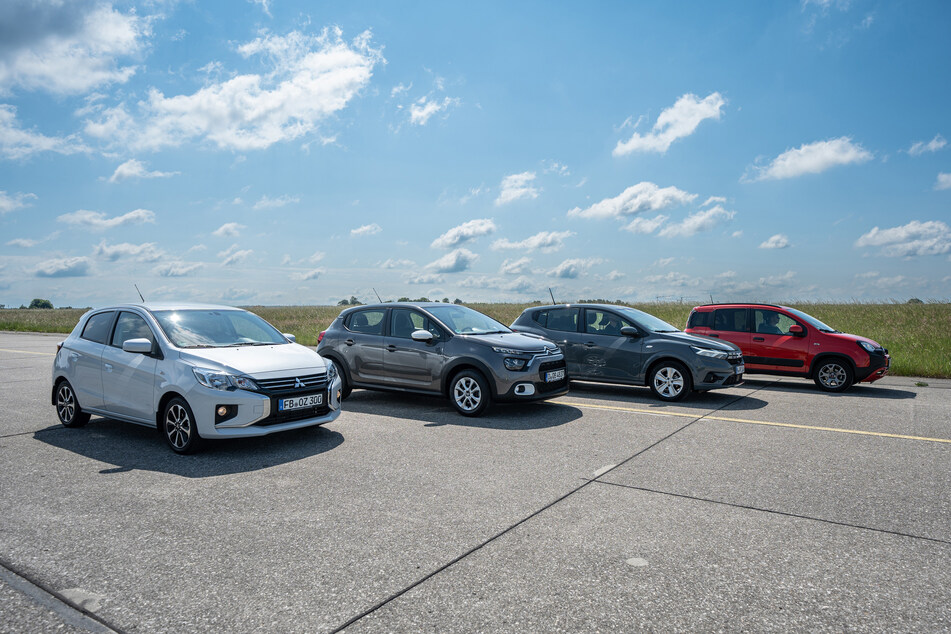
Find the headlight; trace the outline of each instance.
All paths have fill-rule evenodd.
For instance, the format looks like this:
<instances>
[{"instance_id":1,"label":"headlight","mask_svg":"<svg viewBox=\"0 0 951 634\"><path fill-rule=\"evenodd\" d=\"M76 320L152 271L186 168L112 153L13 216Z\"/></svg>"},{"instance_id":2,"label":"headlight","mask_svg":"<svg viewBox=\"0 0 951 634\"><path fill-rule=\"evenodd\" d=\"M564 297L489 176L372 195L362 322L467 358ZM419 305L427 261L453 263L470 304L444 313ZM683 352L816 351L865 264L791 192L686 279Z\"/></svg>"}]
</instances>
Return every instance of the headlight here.
<instances>
[{"instance_id":1,"label":"headlight","mask_svg":"<svg viewBox=\"0 0 951 634\"><path fill-rule=\"evenodd\" d=\"M195 367L192 371L200 384L213 389L226 390L234 388L248 390L257 390L258 386L249 378L209 369Z\"/></svg>"},{"instance_id":2,"label":"headlight","mask_svg":"<svg viewBox=\"0 0 951 634\"><path fill-rule=\"evenodd\" d=\"M858 341L859 346L860 346L867 352L872 353L878 350L878 348L870 343L865 341Z\"/></svg>"},{"instance_id":3,"label":"headlight","mask_svg":"<svg viewBox=\"0 0 951 634\"><path fill-rule=\"evenodd\" d=\"M525 367L526 361L525 359L506 357L503 361L504 366L509 370L516 371L522 370Z\"/></svg>"},{"instance_id":4,"label":"headlight","mask_svg":"<svg viewBox=\"0 0 951 634\"><path fill-rule=\"evenodd\" d=\"M328 383L332 383L336 378L338 374L337 369L334 363L328 360L327 363L327 377Z\"/></svg>"},{"instance_id":5,"label":"headlight","mask_svg":"<svg viewBox=\"0 0 951 634\"><path fill-rule=\"evenodd\" d=\"M492 347L493 351L497 353L504 354L515 355L524 354L524 351L507 348L501 347Z\"/></svg>"},{"instance_id":6,"label":"headlight","mask_svg":"<svg viewBox=\"0 0 951 634\"><path fill-rule=\"evenodd\" d=\"M728 359L728 352L724 351L710 349L700 348L695 346L690 346L695 352L699 356L721 359Z\"/></svg>"}]
</instances>

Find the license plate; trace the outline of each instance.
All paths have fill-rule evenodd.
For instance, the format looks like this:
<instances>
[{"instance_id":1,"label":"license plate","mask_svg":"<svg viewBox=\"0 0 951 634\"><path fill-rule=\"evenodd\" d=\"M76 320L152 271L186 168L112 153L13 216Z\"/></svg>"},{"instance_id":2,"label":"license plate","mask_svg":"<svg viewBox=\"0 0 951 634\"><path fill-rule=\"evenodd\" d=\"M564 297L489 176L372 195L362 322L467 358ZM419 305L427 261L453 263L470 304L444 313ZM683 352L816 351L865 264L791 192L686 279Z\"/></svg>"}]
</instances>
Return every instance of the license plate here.
<instances>
[{"instance_id":1,"label":"license plate","mask_svg":"<svg viewBox=\"0 0 951 634\"><path fill-rule=\"evenodd\" d=\"M743 374L745 371L745 364L741 364L735 367L735 374L740 375L738 374Z\"/></svg>"},{"instance_id":2,"label":"license plate","mask_svg":"<svg viewBox=\"0 0 951 634\"><path fill-rule=\"evenodd\" d=\"M323 405L323 393L319 394L314 394L282 399L278 401L278 411L286 411L318 406Z\"/></svg>"},{"instance_id":3,"label":"license plate","mask_svg":"<svg viewBox=\"0 0 951 634\"><path fill-rule=\"evenodd\" d=\"M561 369L561 370L546 372L545 377L545 382L553 382L558 381L564 379L565 375L565 370Z\"/></svg>"}]
</instances>

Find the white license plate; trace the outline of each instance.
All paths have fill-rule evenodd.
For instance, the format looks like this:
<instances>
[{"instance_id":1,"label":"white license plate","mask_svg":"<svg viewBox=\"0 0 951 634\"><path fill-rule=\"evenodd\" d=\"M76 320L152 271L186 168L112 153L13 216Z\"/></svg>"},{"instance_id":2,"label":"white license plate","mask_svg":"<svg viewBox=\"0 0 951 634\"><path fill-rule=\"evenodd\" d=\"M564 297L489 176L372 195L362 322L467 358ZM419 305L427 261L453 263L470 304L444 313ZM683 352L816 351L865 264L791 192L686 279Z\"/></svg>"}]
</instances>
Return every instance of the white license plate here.
<instances>
[{"instance_id":1,"label":"white license plate","mask_svg":"<svg viewBox=\"0 0 951 634\"><path fill-rule=\"evenodd\" d=\"M545 377L545 382L553 382L558 381L564 379L565 375L565 369L546 372Z\"/></svg>"},{"instance_id":2,"label":"white license plate","mask_svg":"<svg viewBox=\"0 0 951 634\"><path fill-rule=\"evenodd\" d=\"M287 398L278 401L278 411L286 411L311 407L323 405L323 395L323 393Z\"/></svg>"},{"instance_id":3,"label":"white license plate","mask_svg":"<svg viewBox=\"0 0 951 634\"><path fill-rule=\"evenodd\" d=\"M735 374L740 375L738 374L743 374L745 371L745 364L741 364L735 367Z\"/></svg>"}]
</instances>

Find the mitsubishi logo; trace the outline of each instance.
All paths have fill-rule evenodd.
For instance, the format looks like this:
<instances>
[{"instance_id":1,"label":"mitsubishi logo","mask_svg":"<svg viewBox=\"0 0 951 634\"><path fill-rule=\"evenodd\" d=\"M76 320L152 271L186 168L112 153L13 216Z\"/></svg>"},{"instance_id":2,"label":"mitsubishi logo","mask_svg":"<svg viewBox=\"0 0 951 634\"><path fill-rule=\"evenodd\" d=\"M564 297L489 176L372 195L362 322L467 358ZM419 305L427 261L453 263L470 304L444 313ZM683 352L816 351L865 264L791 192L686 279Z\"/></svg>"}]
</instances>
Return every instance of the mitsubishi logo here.
<instances>
[{"instance_id":1,"label":"mitsubishi logo","mask_svg":"<svg viewBox=\"0 0 951 634\"><path fill-rule=\"evenodd\" d=\"M298 378L296 378L294 387L297 388L305 387L306 384Z\"/></svg>"}]
</instances>

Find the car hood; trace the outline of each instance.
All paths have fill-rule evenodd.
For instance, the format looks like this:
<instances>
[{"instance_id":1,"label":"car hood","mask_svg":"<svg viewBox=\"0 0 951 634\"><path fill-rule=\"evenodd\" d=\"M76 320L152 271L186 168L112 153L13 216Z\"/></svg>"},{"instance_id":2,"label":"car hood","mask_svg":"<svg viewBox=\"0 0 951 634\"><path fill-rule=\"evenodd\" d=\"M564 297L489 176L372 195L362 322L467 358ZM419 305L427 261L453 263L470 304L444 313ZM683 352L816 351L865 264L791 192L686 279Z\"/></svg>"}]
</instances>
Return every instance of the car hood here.
<instances>
[{"instance_id":1,"label":"car hood","mask_svg":"<svg viewBox=\"0 0 951 634\"><path fill-rule=\"evenodd\" d=\"M323 370L325 366L323 358L314 351L300 344L279 344L275 345L190 349L180 351L180 358L187 363L201 367L213 366L237 374L253 376L270 373L287 372L293 373L299 370Z\"/></svg>"},{"instance_id":2,"label":"car hood","mask_svg":"<svg viewBox=\"0 0 951 634\"><path fill-rule=\"evenodd\" d=\"M857 343L863 341L869 343L877 348L884 348L879 343L866 337L864 337L847 333L832 333L822 332L821 335L845 342L853 342Z\"/></svg>"},{"instance_id":3,"label":"car hood","mask_svg":"<svg viewBox=\"0 0 951 634\"><path fill-rule=\"evenodd\" d=\"M658 333L654 332L652 336L669 340L675 341L689 345L705 348L729 352L736 352L741 349L732 343L720 340L715 338L690 334L682 332L670 333Z\"/></svg>"},{"instance_id":4,"label":"car hood","mask_svg":"<svg viewBox=\"0 0 951 634\"><path fill-rule=\"evenodd\" d=\"M456 335L471 341L482 343L489 346L509 348L527 353L540 353L557 351L558 347L548 340L538 336L512 332L512 333L477 334Z\"/></svg>"}]
</instances>

